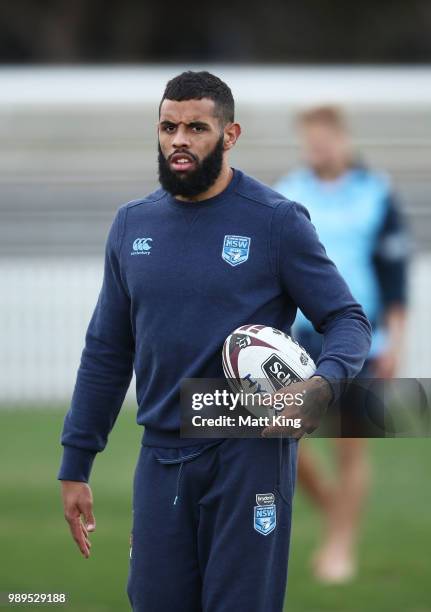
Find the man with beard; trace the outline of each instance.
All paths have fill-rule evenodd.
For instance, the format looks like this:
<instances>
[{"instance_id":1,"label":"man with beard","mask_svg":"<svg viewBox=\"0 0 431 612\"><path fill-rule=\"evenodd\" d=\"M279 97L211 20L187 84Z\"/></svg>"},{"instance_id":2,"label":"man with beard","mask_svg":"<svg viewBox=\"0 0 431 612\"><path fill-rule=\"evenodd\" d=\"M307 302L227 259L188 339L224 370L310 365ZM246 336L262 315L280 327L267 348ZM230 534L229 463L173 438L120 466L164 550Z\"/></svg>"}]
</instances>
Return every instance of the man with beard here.
<instances>
[{"instance_id":1,"label":"man with beard","mask_svg":"<svg viewBox=\"0 0 431 612\"><path fill-rule=\"evenodd\" d=\"M162 189L120 208L108 236L103 285L88 331L70 409L66 417L62 438L64 452L60 475L66 519L83 556L90 555L89 533L95 528L89 477L94 456L105 447L130 382L134 364L137 383L138 421L145 429L134 479L133 522L128 594L134 611L141 612L229 612L236 610L281 612L285 592L297 442L294 438L200 439L198 444L180 436L179 388L183 378L223 378L221 348L227 335L239 325L259 323L289 332L299 306L324 336L325 348L318 362L315 376L296 390L309 390L315 401L304 401L302 434L316 427L322 412L343 386L337 382L354 376L362 367L370 342L369 323L318 240L306 210L228 164L228 155L241 133L234 117L234 101L229 87L209 72L185 72L168 82L159 109L159 177ZM242 241L241 257L235 257L229 246L235 238ZM268 516L265 524L257 522L255 508L261 506Z\"/></svg>"}]
</instances>

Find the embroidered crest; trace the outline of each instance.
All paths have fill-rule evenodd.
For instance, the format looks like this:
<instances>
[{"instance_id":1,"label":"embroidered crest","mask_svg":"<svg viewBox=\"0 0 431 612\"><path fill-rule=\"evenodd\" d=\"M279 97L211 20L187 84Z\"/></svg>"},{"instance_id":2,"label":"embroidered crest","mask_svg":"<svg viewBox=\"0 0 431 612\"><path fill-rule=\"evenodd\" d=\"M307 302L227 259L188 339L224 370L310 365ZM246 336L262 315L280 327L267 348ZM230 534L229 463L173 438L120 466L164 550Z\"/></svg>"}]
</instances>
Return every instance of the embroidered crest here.
<instances>
[{"instance_id":1,"label":"embroidered crest","mask_svg":"<svg viewBox=\"0 0 431 612\"><path fill-rule=\"evenodd\" d=\"M258 505L254 507L254 520L253 522L255 530L262 535L268 535L276 528L276 512L275 497L273 493L269 493L265 494L256 494L256 502Z\"/></svg>"},{"instance_id":2,"label":"embroidered crest","mask_svg":"<svg viewBox=\"0 0 431 612\"><path fill-rule=\"evenodd\" d=\"M249 237L230 235L225 235L222 252L222 259L232 266L236 266L243 263L248 260L251 240Z\"/></svg>"}]
</instances>

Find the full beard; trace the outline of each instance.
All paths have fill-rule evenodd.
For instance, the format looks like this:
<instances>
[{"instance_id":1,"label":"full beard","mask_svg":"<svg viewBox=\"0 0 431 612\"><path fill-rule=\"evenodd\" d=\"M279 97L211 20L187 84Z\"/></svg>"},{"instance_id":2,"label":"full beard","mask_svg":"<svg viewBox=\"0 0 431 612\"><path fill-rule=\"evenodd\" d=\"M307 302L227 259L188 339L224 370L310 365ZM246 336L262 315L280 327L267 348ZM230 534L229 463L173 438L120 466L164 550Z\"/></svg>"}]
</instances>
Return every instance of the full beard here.
<instances>
[{"instance_id":1,"label":"full beard","mask_svg":"<svg viewBox=\"0 0 431 612\"><path fill-rule=\"evenodd\" d=\"M162 187L168 192L174 196L193 197L205 192L215 183L221 172L223 160L224 143L224 139L222 135L211 152L200 162L195 159L196 163L196 168L190 172L179 173L171 170L169 163L164 156L159 143L158 147L158 167L159 181Z\"/></svg>"}]
</instances>

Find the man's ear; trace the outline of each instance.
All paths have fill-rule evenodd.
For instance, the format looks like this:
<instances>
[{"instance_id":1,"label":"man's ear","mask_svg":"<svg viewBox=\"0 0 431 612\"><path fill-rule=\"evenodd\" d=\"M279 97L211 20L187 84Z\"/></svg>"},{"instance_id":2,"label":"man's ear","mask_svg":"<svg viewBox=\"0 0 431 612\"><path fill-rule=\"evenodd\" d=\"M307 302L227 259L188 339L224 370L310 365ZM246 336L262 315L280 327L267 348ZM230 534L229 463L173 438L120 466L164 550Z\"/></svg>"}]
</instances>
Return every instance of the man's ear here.
<instances>
[{"instance_id":1,"label":"man's ear","mask_svg":"<svg viewBox=\"0 0 431 612\"><path fill-rule=\"evenodd\" d=\"M241 127L239 123L228 123L224 128L224 150L228 150L232 148L236 143L241 133Z\"/></svg>"}]
</instances>

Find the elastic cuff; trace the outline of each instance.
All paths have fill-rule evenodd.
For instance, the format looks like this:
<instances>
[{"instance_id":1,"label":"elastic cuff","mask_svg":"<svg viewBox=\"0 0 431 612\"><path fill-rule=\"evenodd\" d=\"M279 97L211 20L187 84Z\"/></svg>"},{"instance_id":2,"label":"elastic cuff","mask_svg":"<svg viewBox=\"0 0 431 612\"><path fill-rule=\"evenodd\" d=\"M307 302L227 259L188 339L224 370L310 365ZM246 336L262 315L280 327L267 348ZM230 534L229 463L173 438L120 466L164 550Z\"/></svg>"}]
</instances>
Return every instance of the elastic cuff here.
<instances>
[{"instance_id":1,"label":"elastic cuff","mask_svg":"<svg viewBox=\"0 0 431 612\"><path fill-rule=\"evenodd\" d=\"M66 480L88 482L90 475L94 459L97 453L89 450L68 446L64 446L62 462L57 478L60 480Z\"/></svg>"},{"instance_id":2,"label":"elastic cuff","mask_svg":"<svg viewBox=\"0 0 431 612\"><path fill-rule=\"evenodd\" d=\"M328 403L328 407L333 405L340 396L342 391L341 390L339 381L336 381L329 379L325 376L321 374L320 374L315 373L312 377L319 377L325 380L330 388L331 396L331 398Z\"/></svg>"},{"instance_id":3,"label":"elastic cuff","mask_svg":"<svg viewBox=\"0 0 431 612\"><path fill-rule=\"evenodd\" d=\"M346 380L345 377L344 368L334 361L323 361L317 368L313 376L320 376L326 380L331 388L333 396L330 405L338 400L343 392Z\"/></svg>"}]
</instances>

